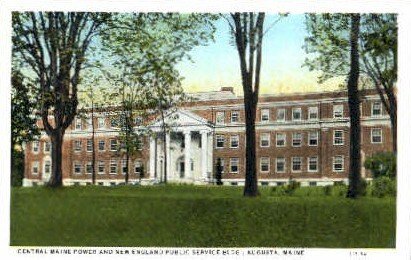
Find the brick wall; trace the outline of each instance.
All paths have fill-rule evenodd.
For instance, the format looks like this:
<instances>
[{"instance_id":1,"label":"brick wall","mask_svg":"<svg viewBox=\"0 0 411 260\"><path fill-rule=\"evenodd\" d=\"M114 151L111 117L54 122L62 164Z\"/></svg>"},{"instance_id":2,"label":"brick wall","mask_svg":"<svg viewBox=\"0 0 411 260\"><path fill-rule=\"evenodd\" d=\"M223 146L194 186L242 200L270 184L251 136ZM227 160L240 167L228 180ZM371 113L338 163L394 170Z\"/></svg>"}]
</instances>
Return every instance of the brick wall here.
<instances>
[{"instance_id":1,"label":"brick wall","mask_svg":"<svg viewBox=\"0 0 411 260\"><path fill-rule=\"evenodd\" d=\"M348 177L349 161L349 112L346 97L346 92L328 92L313 94L299 94L283 96L261 96L256 118L256 144L257 172L260 179L317 178L325 177L339 179ZM224 159L224 169L223 178L231 179L244 178L245 164L245 118L242 98L236 99L195 101L186 104L182 107L215 124L217 112L225 112L225 125L216 125L214 132L213 148L213 163L218 158ZM363 100L361 106L363 122L362 131L362 149L364 158L380 151L390 151L392 146L391 131L389 124L389 119L383 107L380 115L375 116L371 112L374 103L379 101L378 95L372 90L362 91ZM63 149L63 177L80 180L91 179L91 175L85 173L85 166L87 161L91 161L91 152L86 152L87 137L83 134L76 135L75 124L75 119L66 134ZM105 134L110 132L110 116L105 117L106 129L98 134L95 141L96 153L96 172L97 179L116 180L125 178L121 172L121 154L110 150L110 140L114 138L111 134ZM44 157L50 155L44 153L44 142L47 138L43 138L40 142L39 153L32 153L32 143L27 144L25 178L30 179L42 179ZM143 149L133 156L130 161L130 178L139 178L134 173L134 161L137 159L141 161L147 175L149 155L149 147L148 138L144 138ZM343 170L339 172L333 171L333 160L334 156L343 156L344 160ZM343 130L344 145L333 145L334 130ZM291 172L292 157L302 157L301 172ZM318 172L308 172L308 157L318 157ZM381 129L382 137L381 143L371 143L371 129ZM276 172L276 161L277 157L284 157L286 161L285 173ZM276 147L276 133L284 133L286 137L286 147ZM300 147L292 147L292 133L302 133L302 143ZM314 131L318 132L318 144L314 146L308 146L308 134ZM260 157L269 157L269 172L260 172ZM230 158L239 158L238 173L230 173ZM308 120L308 112L310 107L318 107L318 120ZM343 105L343 117L334 119L333 115L334 105ZM270 147L260 147L260 135L269 134ZM117 174L109 174L110 159L118 160ZM301 108L301 121L292 121L292 114L293 108ZM224 148L216 148L215 135L221 135L225 137ZM230 135L239 135L239 145L236 149L230 147ZM285 109L286 115L285 122L277 122L277 109ZM269 109L269 122L261 122L261 109ZM105 160L106 174L98 174L98 164L99 160ZM39 161L39 175L32 175L31 166L34 161ZM231 123L231 111L239 111L239 123ZM74 162L80 162L83 168L81 174L74 174ZM80 152L75 152L73 145L75 140L82 140L82 148ZM98 140L105 140L106 151L98 151ZM82 131L87 134L86 120L82 120ZM97 125L98 115L93 123ZM371 176L368 171L366 176Z\"/></svg>"}]
</instances>

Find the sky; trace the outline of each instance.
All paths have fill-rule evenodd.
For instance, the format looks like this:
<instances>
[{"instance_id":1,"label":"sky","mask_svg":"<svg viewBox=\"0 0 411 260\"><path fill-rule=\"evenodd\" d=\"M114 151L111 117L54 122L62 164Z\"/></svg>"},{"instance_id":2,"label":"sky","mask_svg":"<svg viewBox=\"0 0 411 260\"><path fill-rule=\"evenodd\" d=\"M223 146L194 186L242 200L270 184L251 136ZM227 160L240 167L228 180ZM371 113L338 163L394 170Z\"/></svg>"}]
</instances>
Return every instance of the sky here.
<instances>
[{"instance_id":1,"label":"sky","mask_svg":"<svg viewBox=\"0 0 411 260\"><path fill-rule=\"evenodd\" d=\"M317 78L320 72L310 72L307 68L302 66L306 56L305 52L302 48L306 34L303 14L291 14L282 19L277 23L264 35L262 55L263 55L261 77L260 94L268 94L302 92L312 92L337 89L341 79L331 80L321 85L317 84ZM185 91L190 92L209 91L218 90L222 87L233 87L236 94L242 95L241 79L238 54L235 46L230 44L230 36L228 23L225 19L221 19L216 22L216 27L215 42L211 42L206 46L200 46L193 49L190 54L192 58L193 62L185 60L178 64L178 68L181 74L184 78L182 84ZM265 27L268 28L277 20L278 15L266 15L265 23Z\"/></svg>"}]
</instances>

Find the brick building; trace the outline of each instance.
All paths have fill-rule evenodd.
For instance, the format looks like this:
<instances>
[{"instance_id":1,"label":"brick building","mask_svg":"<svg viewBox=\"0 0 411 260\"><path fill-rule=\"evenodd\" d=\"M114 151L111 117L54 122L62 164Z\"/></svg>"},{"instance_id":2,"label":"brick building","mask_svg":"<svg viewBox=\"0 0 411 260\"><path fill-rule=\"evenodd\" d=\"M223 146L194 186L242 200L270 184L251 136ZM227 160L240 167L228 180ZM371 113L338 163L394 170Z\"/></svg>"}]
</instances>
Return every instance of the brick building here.
<instances>
[{"instance_id":1,"label":"brick building","mask_svg":"<svg viewBox=\"0 0 411 260\"><path fill-rule=\"evenodd\" d=\"M347 182L349 163L349 115L346 91L273 95L262 95L259 100L256 123L256 152L258 181L260 185L280 185L288 181L290 177L304 185L325 185L343 181ZM243 99L235 95L231 88L222 88L221 91L197 93L190 94L194 99L167 116L165 120L171 127L171 132L166 134L167 178L169 182L186 182L198 184L205 184L214 182L216 159L221 158L223 166L223 183L227 185L244 185L245 163L245 123ZM96 182L100 185L116 185L124 182L124 173L127 168L123 153L118 150L118 130L112 120L116 113L114 111L107 113L96 112L95 117ZM85 185L91 183L92 162L91 119L75 119L66 132L63 147L63 185ZM378 151L391 151L392 143L390 122L377 93L372 90L361 91L362 160ZM165 169L161 125L161 121L154 119L145 126L150 129L151 134L142 138L141 148L129 163L130 183L139 182L140 174L142 185L161 181ZM39 140L26 145L24 186L41 185L49 179L51 171L51 146L47 136L44 132ZM371 174L362 168L362 176L369 179Z\"/></svg>"}]
</instances>

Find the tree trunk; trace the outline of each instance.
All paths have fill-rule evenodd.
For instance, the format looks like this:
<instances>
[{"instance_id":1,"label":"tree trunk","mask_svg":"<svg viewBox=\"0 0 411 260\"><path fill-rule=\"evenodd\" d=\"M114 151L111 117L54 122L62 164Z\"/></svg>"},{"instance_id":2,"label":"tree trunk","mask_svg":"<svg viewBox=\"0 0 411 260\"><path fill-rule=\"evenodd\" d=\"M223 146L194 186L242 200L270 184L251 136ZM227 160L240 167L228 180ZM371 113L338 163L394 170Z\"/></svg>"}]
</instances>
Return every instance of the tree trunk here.
<instances>
[{"instance_id":1,"label":"tree trunk","mask_svg":"<svg viewBox=\"0 0 411 260\"><path fill-rule=\"evenodd\" d=\"M126 166L127 164L126 168L125 179L125 183L127 186L129 179L129 161L130 157L129 153L129 149L127 146L126 157Z\"/></svg>"},{"instance_id":2,"label":"tree trunk","mask_svg":"<svg viewBox=\"0 0 411 260\"><path fill-rule=\"evenodd\" d=\"M95 185L96 181L96 177L95 164L96 160L95 143L95 133L94 116L94 103L92 100L92 112L91 116L92 132L92 140L91 138L92 146L92 184ZM94 98L94 97L95 96L91 97Z\"/></svg>"},{"instance_id":3,"label":"tree trunk","mask_svg":"<svg viewBox=\"0 0 411 260\"><path fill-rule=\"evenodd\" d=\"M361 136L360 113L360 103L358 91L359 65L358 41L359 37L360 14L351 14L351 29L350 36L351 54L350 52L351 60L350 71L348 83L348 99L350 119L350 156L349 179L349 185L347 195L348 198L356 198L359 194L361 174Z\"/></svg>"},{"instance_id":4,"label":"tree trunk","mask_svg":"<svg viewBox=\"0 0 411 260\"><path fill-rule=\"evenodd\" d=\"M392 142L392 146L393 152L396 156L397 152L397 104L395 95L393 89L389 89L392 91L387 91L387 96L389 101L390 107L390 111L389 111L391 126Z\"/></svg>"},{"instance_id":5,"label":"tree trunk","mask_svg":"<svg viewBox=\"0 0 411 260\"><path fill-rule=\"evenodd\" d=\"M397 117L396 110L395 112L391 112L390 119L391 123L392 145L393 152L396 156L397 152Z\"/></svg>"},{"instance_id":6,"label":"tree trunk","mask_svg":"<svg viewBox=\"0 0 411 260\"><path fill-rule=\"evenodd\" d=\"M51 154L52 152L52 173L50 177L50 179L47 185L47 186L54 187L58 187L62 186L62 149L64 133L64 130L60 129L55 129L50 136L52 147Z\"/></svg>"},{"instance_id":7,"label":"tree trunk","mask_svg":"<svg viewBox=\"0 0 411 260\"><path fill-rule=\"evenodd\" d=\"M256 140L255 123L256 105L252 98L246 98L244 103L245 103L246 129L246 160L245 183L244 191L243 195L249 197L254 197L259 195L258 190L257 184L256 165L256 153L255 155L256 147Z\"/></svg>"},{"instance_id":8,"label":"tree trunk","mask_svg":"<svg viewBox=\"0 0 411 260\"><path fill-rule=\"evenodd\" d=\"M166 185L167 181L167 170L168 172L167 163L168 160L167 155L167 143L165 122L164 113L163 109L161 109L162 124L163 132L163 144L164 162L164 182ZM187 167L189 166L184 166Z\"/></svg>"}]
</instances>

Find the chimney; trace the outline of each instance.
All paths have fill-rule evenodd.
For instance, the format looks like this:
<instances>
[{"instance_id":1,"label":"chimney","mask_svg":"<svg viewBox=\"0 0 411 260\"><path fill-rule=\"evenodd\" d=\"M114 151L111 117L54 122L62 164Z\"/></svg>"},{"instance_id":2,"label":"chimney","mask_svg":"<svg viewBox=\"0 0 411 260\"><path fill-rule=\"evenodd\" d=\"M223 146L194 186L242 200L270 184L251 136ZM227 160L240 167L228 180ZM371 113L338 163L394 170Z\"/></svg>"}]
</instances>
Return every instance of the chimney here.
<instances>
[{"instance_id":1,"label":"chimney","mask_svg":"<svg viewBox=\"0 0 411 260\"><path fill-rule=\"evenodd\" d=\"M221 91L227 91L233 93L234 93L233 88L234 87L221 87Z\"/></svg>"}]
</instances>

